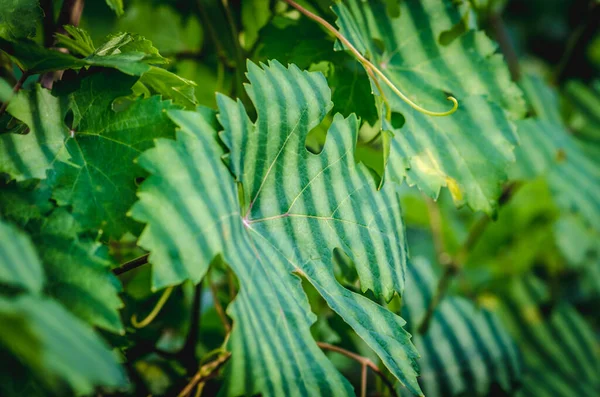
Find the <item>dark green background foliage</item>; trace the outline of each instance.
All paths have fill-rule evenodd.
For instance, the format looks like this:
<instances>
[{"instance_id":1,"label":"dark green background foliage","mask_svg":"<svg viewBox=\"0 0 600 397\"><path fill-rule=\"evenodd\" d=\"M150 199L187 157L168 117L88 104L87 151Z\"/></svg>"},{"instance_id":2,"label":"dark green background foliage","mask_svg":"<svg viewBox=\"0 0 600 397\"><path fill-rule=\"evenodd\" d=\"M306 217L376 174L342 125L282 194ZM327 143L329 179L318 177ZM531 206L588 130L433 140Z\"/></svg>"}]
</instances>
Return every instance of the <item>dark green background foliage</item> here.
<instances>
[{"instance_id":1,"label":"dark green background foliage","mask_svg":"<svg viewBox=\"0 0 600 397\"><path fill-rule=\"evenodd\" d=\"M127 395L406 396L600 396L600 92L600 2L593 0L337 0L167 0L0 0L0 387L1 396ZM439 113L450 108L449 95L458 100L458 110L444 117L428 116L401 98L396 89L425 109ZM324 19L317 23L306 10Z\"/></svg>"}]
</instances>

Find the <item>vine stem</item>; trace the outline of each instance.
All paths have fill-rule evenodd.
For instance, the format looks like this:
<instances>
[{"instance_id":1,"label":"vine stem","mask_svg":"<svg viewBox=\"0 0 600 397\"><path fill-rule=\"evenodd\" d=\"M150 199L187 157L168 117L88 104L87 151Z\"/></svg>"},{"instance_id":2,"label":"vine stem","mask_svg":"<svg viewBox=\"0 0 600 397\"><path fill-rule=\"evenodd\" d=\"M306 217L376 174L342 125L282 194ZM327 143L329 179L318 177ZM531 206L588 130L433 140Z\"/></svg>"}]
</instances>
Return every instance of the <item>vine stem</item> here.
<instances>
[{"instance_id":1,"label":"vine stem","mask_svg":"<svg viewBox=\"0 0 600 397\"><path fill-rule=\"evenodd\" d=\"M317 342L317 344L322 350L326 350L336 352L352 359L361 364L361 396L366 396L367 368L370 368L383 382L389 390L392 396L397 396L394 386L373 361L367 358L337 346L322 342Z\"/></svg>"},{"instance_id":2,"label":"vine stem","mask_svg":"<svg viewBox=\"0 0 600 397\"><path fill-rule=\"evenodd\" d=\"M452 280L461 270L464 262L468 254L477 243L492 219L488 216L484 215L477 220L470 229L467 238L457 253L454 258L445 250L444 246L441 215L439 208L432 199L427 199L427 205L429 214L433 240L439 263L444 267L444 270L423 319L417 329L420 334L425 334L428 329L435 310L445 295L450 285ZM511 182L505 186L498 200L499 207L503 206L513 197L515 193L523 184L519 182Z\"/></svg>"},{"instance_id":3,"label":"vine stem","mask_svg":"<svg viewBox=\"0 0 600 397\"><path fill-rule=\"evenodd\" d=\"M142 328L148 325L154 320L166 303L172 292L175 287L172 286L165 289L154 308L143 320L139 321L137 320L137 316L134 314L131 319L132 325L137 328Z\"/></svg>"},{"instance_id":4,"label":"vine stem","mask_svg":"<svg viewBox=\"0 0 600 397\"><path fill-rule=\"evenodd\" d=\"M458 101L452 96L448 96L447 100L453 102L453 106L450 110L443 112L436 112L425 109L415 103L397 88L388 78L384 73L365 57L354 47L346 37L328 22L324 19L304 8L292 0L282 0L309 18L318 23L322 26L344 44L356 58L365 68L369 74L374 73L397 95L405 102L414 109L422 113L430 116L441 117L453 114L458 108Z\"/></svg>"},{"instance_id":5,"label":"vine stem","mask_svg":"<svg viewBox=\"0 0 600 397\"><path fill-rule=\"evenodd\" d=\"M4 102L3 102L1 107L0 108L0 116L3 115L7 108L10 101L18 92L22 87L24 83L29 76L30 75L26 72L22 72L22 74L18 81L16 83L9 98Z\"/></svg>"},{"instance_id":6,"label":"vine stem","mask_svg":"<svg viewBox=\"0 0 600 397\"><path fill-rule=\"evenodd\" d=\"M196 395L198 396L201 394L204 382L210 378L229 360L231 356L231 352L224 352L214 360L200 367L194 376L190 381L178 395L178 397L184 397L190 394L194 387L198 384L198 389Z\"/></svg>"},{"instance_id":7,"label":"vine stem","mask_svg":"<svg viewBox=\"0 0 600 397\"><path fill-rule=\"evenodd\" d=\"M148 260L149 254L145 254L143 255L128 262L127 262L119 267L112 270L113 274L118 275L120 275L148 263Z\"/></svg>"},{"instance_id":8,"label":"vine stem","mask_svg":"<svg viewBox=\"0 0 600 397\"><path fill-rule=\"evenodd\" d=\"M56 33L60 33L65 34L66 32L63 27L65 25L70 24L68 25L78 26L80 21L84 6L84 0L64 0L63 4L61 8L57 23ZM44 88L51 89L53 85L54 81L61 79L64 72L63 70L58 70L45 73L40 77L40 83ZM64 49L59 49L59 51L68 53L68 50ZM52 18L52 14L46 16L46 18ZM56 43L55 39L52 43Z\"/></svg>"},{"instance_id":9,"label":"vine stem","mask_svg":"<svg viewBox=\"0 0 600 397\"><path fill-rule=\"evenodd\" d=\"M206 275L206 280L210 288L214 306L217 313L225 329L226 333L230 333L231 329L231 326L228 320L224 310L218 298L218 292L216 287L212 281L210 275L210 270Z\"/></svg>"}]
</instances>

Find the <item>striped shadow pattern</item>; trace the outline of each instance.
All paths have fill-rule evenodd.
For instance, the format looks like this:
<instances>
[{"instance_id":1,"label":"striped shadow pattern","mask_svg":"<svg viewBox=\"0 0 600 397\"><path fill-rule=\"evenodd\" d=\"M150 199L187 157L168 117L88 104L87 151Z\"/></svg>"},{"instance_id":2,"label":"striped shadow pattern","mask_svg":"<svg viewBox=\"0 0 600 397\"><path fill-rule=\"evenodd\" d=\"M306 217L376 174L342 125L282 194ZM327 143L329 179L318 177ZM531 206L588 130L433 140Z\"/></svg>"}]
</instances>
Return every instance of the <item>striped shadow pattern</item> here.
<instances>
[{"instance_id":1,"label":"striped shadow pattern","mask_svg":"<svg viewBox=\"0 0 600 397\"><path fill-rule=\"evenodd\" d=\"M596 144L600 144L600 80L595 80L588 86L579 81L572 81L568 83L565 88L565 95L572 109L572 113L569 118L569 126L575 130L587 140L592 141Z\"/></svg>"},{"instance_id":2,"label":"striped shadow pattern","mask_svg":"<svg viewBox=\"0 0 600 397\"><path fill-rule=\"evenodd\" d=\"M219 95L219 121L225 130L218 135L229 151L222 162L224 151L217 136L217 117L205 108L196 112L172 111L168 114L179 127L176 141L161 139L139 158L139 164L152 174L138 190L139 202L131 209L132 217L147 224L138 244L150 251L149 261L153 264L153 287L158 289L190 279L197 283L202 279L212 258L220 254L237 275L242 289L227 310L235 323L227 345L233 354L227 369L225 395L350 395L353 389L320 350L311 336L310 327L315 320L301 285L300 277L312 284L328 303L378 355L393 375L417 395L421 394L416 378L416 352L399 316L361 295L350 291L335 281L332 258L334 248L340 248L355 264L363 291L369 289L379 298L389 299L403 291L407 257L404 230L396 187L390 184L378 191L374 179L364 165L355 163L354 152L358 131L358 121L355 116L344 118L339 114L334 117L322 153L312 154L305 147L306 136L323 118L332 106L331 93L322 74L303 72L293 65L286 68L275 60L261 67L249 62L247 91L257 111L257 120L251 121L241 102Z\"/></svg>"},{"instance_id":3,"label":"striped shadow pattern","mask_svg":"<svg viewBox=\"0 0 600 397\"><path fill-rule=\"evenodd\" d=\"M448 187L457 205L467 204L471 209L495 213L502 183L507 179L506 168L514 159L513 150L518 142L511 120L519 118L526 112L520 90L510 79L509 72L500 55L496 54L496 45L481 31L467 29L448 44L440 43L443 35L463 23L461 11L450 0L412 0L400 2L400 17L390 18L383 1L346 0L335 5L334 10L338 17L337 23L341 31L359 51L367 57L403 92L413 101L428 110L437 111L448 110L452 105L446 98L449 93L458 99L459 107L454 114L444 117L431 117L414 110L382 83L382 88L393 112L400 113L402 121L394 119L395 137L392 141L386 173L398 183L405 179L434 199L442 187ZM382 52L377 44L383 43Z\"/></svg>"},{"instance_id":4,"label":"striped shadow pattern","mask_svg":"<svg viewBox=\"0 0 600 397\"><path fill-rule=\"evenodd\" d=\"M429 397L462 395L477 396L485 396L490 395L492 387L499 387L508 393L512 391L521 376L521 359L519 350L496 314L488 310L477 308L470 300L457 296L448 296L442 300L436 309L425 334L419 335L417 330L423 319L437 288L438 278L428 260L422 257L416 257L408 267L407 292L403 299L402 314L407 321L409 331L414 335L414 342L421 356L419 362L421 375L419 380L425 395Z\"/></svg>"},{"instance_id":5,"label":"striped shadow pattern","mask_svg":"<svg viewBox=\"0 0 600 397\"><path fill-rule=\"evenodd\" d=\"M32 293L40 293L44 282L44 273L43 269L32 242L26 235L15 227L8 223L0 220L0 256L0 284L6 284L16 286Z\"/></svg>"},{"instance_id":6,"label":"striped shadow pattern","mask_svg":"<svg viewBox=\"0 0 600 397\"><path fill-rule=\"evenodd\" d=\"M560 397L581 396L590 397L597 396L600 389L600 358L597 339L593 330L574 308L564 303L552 304L548 290L540 280L531 275L522 279L516 279L510 283L508 293L502 298L502 319L521 348L524 358L524 375L522 391L517 395L524 397Z\"/></svg>"},{"instance_id":7,"label":"striped shadow pattern","mask_svg":"<svg viewBox=\"0 0 600 397\"><path fill-rule=\"evenodd\" d=\"M588 224L598 229L600 224L600 171L600 165L588 157L564 126L560 115L556 93L536 76L525 76L522 82L522 86L529 102L537 116L517 122L521 145L516 151L517 161L511 171L511 179L532 179L543 175L547 180L555 201L560 208L581 214Z\"/></svg>"},{"instance_id":8,"label":"striped shadow pattern","mask_svg":"<svg viewBox=\"0 0 600 397\"><path fill-rule=\"evenodd\" d=\"M94 332L88 325L74 316L54 300L42 295L46 282L41 262L28 236L4 221L0 221L0 285L27 289L24 293L5 295L4 290L0 290L0 348L11 353L20 361L29 367L39 380L58 395L91 394L99 385L110 389L126 387L125 374L110 349Z\"/></svg>"}]
</instances>

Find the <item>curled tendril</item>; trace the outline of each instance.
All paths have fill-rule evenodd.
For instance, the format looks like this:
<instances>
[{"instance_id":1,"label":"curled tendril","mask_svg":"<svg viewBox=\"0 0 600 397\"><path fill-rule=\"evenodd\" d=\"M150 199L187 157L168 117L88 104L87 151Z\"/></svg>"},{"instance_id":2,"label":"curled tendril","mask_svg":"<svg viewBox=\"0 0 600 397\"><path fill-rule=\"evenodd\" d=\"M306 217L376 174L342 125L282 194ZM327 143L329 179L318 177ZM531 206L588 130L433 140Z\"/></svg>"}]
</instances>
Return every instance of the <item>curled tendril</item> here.
<instances>
[{"instance_id":1,"label":"curled tendril","mask_svg":"<svg viewBox=\"0 0 600 397\"><path fill-rule=\"evenodd\" d=\"M459 108L458 100L451 95L446 98L454 104L450 110L442 112L436 112L425 109L412 101L393 84L382 71L378 68L366 58L352 45L348 39L324 19L307 10L292 0L283 0L287 3L309 18L318 23L325 28L344 44L363 66L369 75L375 82L382 96L384 95L379 86L377 76L397 95L412 108L422 113L430 116L439 117L447 116L452 114ZM388 103L384 96L384 102Z\"/></svg>"},{"instance_id":2,"label":"curled tendril","mask_svg":"<svg viewBox=\"0 0 600 397\"><path fill-rule=\"evenodd\" d=\"M159 299L157 303L150 313L144 319L140 321L137 320L137 316L134 314L131 319L132 325L136 328L141 328L145 327L151 323L156 317L164 306L168 299L174 288L175 287L167 287L164 291Z\"/></svg>"}]
</instances>

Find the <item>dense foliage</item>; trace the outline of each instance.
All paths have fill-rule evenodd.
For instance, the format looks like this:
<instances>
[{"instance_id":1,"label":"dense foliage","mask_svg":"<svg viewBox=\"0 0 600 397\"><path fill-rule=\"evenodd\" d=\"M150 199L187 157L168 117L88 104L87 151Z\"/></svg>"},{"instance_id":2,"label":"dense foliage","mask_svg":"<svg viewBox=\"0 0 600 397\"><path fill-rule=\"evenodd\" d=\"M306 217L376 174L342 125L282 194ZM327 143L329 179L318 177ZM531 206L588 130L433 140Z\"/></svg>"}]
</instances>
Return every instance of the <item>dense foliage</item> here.
<instances>
[{"instance_id":1,"label":"dense foliage","mask_svg":"<svg viewBox=\"0 0 600 397\"><path fill-rule=\"evenodd\" d=\"M0 361L0 395L257 395L596 396L600 394L599 304L600 294L600 78L600 5L597 1L405 0L126 0L0 0ZM553 46L554 52L538 47L539 41Z\"/></svg>"}]
</instances>

